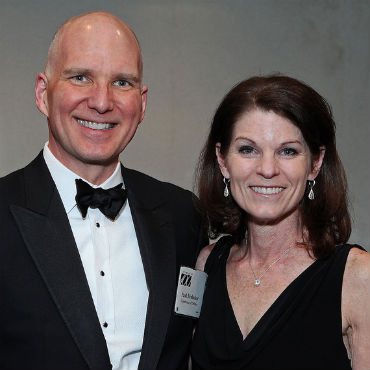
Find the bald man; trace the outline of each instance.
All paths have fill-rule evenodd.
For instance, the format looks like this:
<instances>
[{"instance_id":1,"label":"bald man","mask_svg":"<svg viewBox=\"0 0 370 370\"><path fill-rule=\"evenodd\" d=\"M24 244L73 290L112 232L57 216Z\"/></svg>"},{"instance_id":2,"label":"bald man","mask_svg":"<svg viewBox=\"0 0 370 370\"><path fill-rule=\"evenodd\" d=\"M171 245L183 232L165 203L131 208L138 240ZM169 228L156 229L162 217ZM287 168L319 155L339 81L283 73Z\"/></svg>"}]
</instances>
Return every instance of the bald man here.
<instances>
[{"instance_id":1,"label":"bald man","mask_svg":"<svg viewBox=\"0 0 370 370\"><path fill-rule=\"evenodd\" d=\"M186 369L193 322L191 318L173 314L179 266L194 266L198 250L207 243L199 215L192 204L192 194L173 185L161 182L139 172L123 167L118 157L133 137L138 126L144 117L148 89L142 82L142 62L139 44L133 32L123 21L108 13L94 12L70 19L57 32L50 46L45 72L37 75L35 87L36 106L47 117L49 138L40 154L27 166L0 180L0 241L1 280L0 369L69 369Z\"/></svg>"}]
</instances>

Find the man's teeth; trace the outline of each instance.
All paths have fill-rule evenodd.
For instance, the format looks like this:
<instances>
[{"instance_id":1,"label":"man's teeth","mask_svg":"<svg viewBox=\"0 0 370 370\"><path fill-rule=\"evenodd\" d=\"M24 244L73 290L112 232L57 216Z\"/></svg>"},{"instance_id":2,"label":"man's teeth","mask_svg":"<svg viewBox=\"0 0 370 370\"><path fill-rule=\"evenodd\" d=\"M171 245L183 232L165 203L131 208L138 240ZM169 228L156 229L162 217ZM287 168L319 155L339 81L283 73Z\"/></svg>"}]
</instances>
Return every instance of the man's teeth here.
<instances>
[{"instance_id":1,"label":"man's teeth","mask_svg":"<svg viewBox=\"0 0 370 370\"><path fill-rule=\"evenodd\" d=\"M255 186L251 187L253 191L258 192L256 193L267 194L276 194L281 192L284 188L282 187L253 187Z\"/></svg>"},{"instance_id":2,"label":"man's teeth","mask_svg":"<svg viewBox=\"0 0 370 370\"><path fill-rule=\"evenodd\" d=\"M83 126L92 129L99 130L103 130L110 129L114 127L114 125L109 123L100 123L88 121L77 119L78 123Z\"/></svg>"}]
</instances>

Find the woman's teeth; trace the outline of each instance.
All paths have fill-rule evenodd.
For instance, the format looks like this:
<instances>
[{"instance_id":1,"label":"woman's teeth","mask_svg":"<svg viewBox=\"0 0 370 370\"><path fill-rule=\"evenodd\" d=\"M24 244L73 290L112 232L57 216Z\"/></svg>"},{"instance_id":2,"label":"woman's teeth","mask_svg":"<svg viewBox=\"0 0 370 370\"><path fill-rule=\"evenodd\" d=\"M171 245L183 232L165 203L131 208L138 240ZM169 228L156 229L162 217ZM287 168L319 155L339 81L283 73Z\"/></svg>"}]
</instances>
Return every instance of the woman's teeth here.
<instances>
[{"instance_id":1,"label":"woman's teeth","mask_svg":"<svg viewBox=\"0 0 370 370\"><path fill-rule=\"evenodd\" d=\"M281 192L281 191L285 189L282 187L256 187L254 185L251 189L256 192L262 194L276 194Z\"/></svg>"},{"instance_id":2,"label":"woman's teeth","mask_svg":"<svg viewBox=\"0 0 370 370\"><path fill-rule=\"evenodd\" d=\"M98 130L105 130L110 129L114 127L114 124L108 123L100 123L88 121L77 119L78 123L83 126L91 129Z\"/></svg>"}]
</instances>

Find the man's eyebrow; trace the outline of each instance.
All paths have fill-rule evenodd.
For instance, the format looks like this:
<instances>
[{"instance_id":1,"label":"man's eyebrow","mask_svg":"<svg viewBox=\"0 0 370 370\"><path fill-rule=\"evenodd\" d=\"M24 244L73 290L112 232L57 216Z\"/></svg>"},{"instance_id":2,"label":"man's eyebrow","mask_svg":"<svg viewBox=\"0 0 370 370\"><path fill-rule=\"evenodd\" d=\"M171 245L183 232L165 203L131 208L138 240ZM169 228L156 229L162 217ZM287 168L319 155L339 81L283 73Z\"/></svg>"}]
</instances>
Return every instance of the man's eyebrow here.
<instances>
[{"instance_id":1,"label":"man's eyebrow","mask_svg":"<svg viewBox=\"0 0 370 370\"><path fill-rule=\"evenodd\" d=\"M72 75L91 75L92 73L93 72L89 69L83 68L69 68L71 69L67 69L62 72L63 75L71 76Z\"/></svg>"},{"instance_id":2,"label":"man's eyebrow","mask_svg":"<svg viewBox=\"0 0 370 370\"><path fill-rule=\"evenodd\" d=\"M131 74L122 73L118 73L112 78L115 80L127 80L136 83L140 83L141 80L140 79L138 76Z\"/></svg>"}]
</instances>

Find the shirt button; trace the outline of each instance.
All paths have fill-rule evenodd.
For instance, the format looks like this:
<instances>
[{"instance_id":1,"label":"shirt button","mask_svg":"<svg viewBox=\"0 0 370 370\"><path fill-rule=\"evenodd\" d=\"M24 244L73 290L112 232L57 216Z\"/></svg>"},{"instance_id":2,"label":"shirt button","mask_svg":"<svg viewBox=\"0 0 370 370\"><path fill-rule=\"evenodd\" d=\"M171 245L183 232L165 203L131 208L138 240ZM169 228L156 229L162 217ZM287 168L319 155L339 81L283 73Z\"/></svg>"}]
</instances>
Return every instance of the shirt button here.
<instances>
[{"instance_id":1,"label":"shirt button","mask_svg":"<svg viewBox=\"0 0 370 370\"><path fill-rule=\"evenodd\" d=\"M96 227L99 228L100 227L100 223L98 222L96 222Z\"/></svg>"},{"instance_id":2,"label":"shirt button","mask_svg":"<svg viewBox=\"0 0 370 370\"><path fill-rule=\"evenodd\" d=\"M108 323L106 322L104 322L103 325L104 328L107 328L108 327Z\"/></svg>"},{"instance_id":3,"label":"shirt button","mask_svg":"<svg viewBox=\"0 0 370 370\"><path fill-rule=\"evenodd\" d=\"M105 275L104 271L100 271L100 275L102 276L106 276Z\"/></svg>"}]
</instances>

